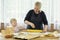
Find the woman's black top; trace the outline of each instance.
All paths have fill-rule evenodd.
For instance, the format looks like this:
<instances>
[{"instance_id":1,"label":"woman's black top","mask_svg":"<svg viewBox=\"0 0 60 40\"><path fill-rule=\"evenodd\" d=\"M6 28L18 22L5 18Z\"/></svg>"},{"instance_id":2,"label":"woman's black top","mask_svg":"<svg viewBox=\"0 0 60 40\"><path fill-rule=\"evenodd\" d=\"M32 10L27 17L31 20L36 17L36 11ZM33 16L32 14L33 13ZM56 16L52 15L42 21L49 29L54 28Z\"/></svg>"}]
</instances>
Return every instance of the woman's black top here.
<instances>
[{"instance_id":1,"label":"woman's black top","mask_svg":"<svg viewBox=\"0 0 60 40\"><path fill-rule=\"evenodd\" d=\"M26 27L29 29L34 29L43 30L43 24L46 25L48 25L47 19L45 13L42 11L38 13L40 14L37 14L33 11L35 10L30 10L27 14L24 21L26 20L33 23L35 26L35 28L33 28L29 25Z\"/></svg>"}]
</instances>

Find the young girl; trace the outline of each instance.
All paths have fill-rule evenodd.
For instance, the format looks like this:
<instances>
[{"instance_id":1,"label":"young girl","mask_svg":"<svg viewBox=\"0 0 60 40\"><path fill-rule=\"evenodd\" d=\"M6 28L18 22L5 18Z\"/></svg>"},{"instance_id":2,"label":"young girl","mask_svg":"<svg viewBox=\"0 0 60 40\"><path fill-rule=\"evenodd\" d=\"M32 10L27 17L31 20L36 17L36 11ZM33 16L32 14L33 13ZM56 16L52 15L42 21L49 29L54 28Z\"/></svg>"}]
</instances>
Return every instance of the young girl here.
<instances>
[{"instance_id":1,"label":"young girl","mask_svg":"<svg viewBox=\"0 0 60 40\"><path fill-rule=\"evenodd\" d=\"M17 24L17 20L14 18L13 17L10 21L11 25L10 27L12 27L14 32L19 32L20 30L24 30L25 28Z\"/></svg>"}]
</instances>

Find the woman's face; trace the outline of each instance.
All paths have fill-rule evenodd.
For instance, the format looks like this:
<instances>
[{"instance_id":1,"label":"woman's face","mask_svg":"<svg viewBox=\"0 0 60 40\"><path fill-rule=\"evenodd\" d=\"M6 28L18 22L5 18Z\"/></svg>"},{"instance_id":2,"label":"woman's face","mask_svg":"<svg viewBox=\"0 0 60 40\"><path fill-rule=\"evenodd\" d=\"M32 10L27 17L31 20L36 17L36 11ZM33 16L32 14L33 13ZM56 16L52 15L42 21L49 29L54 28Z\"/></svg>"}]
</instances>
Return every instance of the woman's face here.
<instances>
[{"instance_id":1,"label":"woman's face","mask_svg":"<svg viewBox=\"0 0 60 40\"><path fill-rule=\"evenodd\" d=\"M34 10L38 12L39 10L40 12L40 6L39 5L37 6L36 4L34 9L36 9Z\"/></svg>"}]
</instances>

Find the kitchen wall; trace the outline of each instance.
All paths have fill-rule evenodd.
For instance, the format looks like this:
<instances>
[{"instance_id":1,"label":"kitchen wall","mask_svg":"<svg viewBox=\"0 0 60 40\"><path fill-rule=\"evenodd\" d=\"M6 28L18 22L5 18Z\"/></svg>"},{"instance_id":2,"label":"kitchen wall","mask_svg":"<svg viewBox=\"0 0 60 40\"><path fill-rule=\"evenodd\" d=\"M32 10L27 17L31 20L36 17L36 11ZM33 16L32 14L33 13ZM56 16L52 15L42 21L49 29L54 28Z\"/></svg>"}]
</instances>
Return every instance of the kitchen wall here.
<instances>
[{"instance_id":1,"label":"kitchen wall","mask_svg":"<svg viewBox=\"0 0 60 40\"><path fill-rule=\"evenodd\" d=\"M1 0L0 1L0 23L2 19L2 17L1 14L2 16L1 12L2 14L1 9Z\"/></svg>"},{"instance_id":2,"label":"kitchen wall","mask_svg":"<svg viewBox=\"0 0 60 40\"><path fill-rule=\"evenodd\" d=\"M24 19L24 18L29 10L34 8L34 4L36 1L37 0L4 0L2 1L3 3L2 2L3 10L2 15L4 15L3 18L3 20L1 21L6 22L10 22L8 21L12 18L17 18L18 21L19 19L19 21L23 19ZM51 11L50 6L51 8L50 1L48 0L38 0L37 1L41 1L42 5L42 9L41 10L45 11L45 12L47 16L47 18L50 18L50 20L48 20L50 24L51 20L51 16L50 9Z\"/></svg>"},{"instance_id":3,"label":"kitchen wall","mask_svg":"<svg viewBox=\"0 0 60 40\"><path fill-rule=\"evenodd\" d=\"M60 0L0 0L0 22L9 23L10 19L12 18L16 18L18 22L18 23L23 24L24 24L24 19L26 15L29 10L34 8L34 4L36 1L40 1L42 4L42 6L41 11L42 9L45 13L47 17L49 24L53 23L57 25L54 26L58 25L59 26L60 22L60 18L59 13L60 13L59 9L60 11L60 1L59 3ZM56 28L56 27L55 26L55 28ZM60 27L58 27L58 28L59 28Z\"/></svg>"},{"instance_id":4,"label":"kitchen wall","mask_svg":"<svg viewBox=\"0 0 60 40\"><path fill-rule=\"evenodd\" d=\"M53 3L53 8L54 6L53 10L54 14L54 23L57 24L57 29L60 29L60 0L55 0ZM56 25L55 24L55 26L56 26Z\"/></svg>"}]
</instances>

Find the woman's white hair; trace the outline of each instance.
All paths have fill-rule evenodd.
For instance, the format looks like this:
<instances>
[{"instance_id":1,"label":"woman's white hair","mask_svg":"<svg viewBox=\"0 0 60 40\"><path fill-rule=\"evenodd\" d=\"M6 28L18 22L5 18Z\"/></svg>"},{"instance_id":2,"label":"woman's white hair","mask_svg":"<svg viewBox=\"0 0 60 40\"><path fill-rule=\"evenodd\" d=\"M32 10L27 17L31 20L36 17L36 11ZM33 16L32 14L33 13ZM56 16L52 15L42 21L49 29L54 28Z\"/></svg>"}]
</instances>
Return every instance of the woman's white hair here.
<instances>
[{"instance_id":1,"label":"woman's white hair","mask_svg":"<svg viewBox=\"0 0 60 40\"><path fill-rule=\"evenodd\" d=\"M41 6L41 2L36 2L35 5L40 6Z\"/></svg>"}]
</instances>

